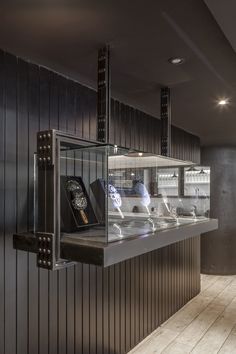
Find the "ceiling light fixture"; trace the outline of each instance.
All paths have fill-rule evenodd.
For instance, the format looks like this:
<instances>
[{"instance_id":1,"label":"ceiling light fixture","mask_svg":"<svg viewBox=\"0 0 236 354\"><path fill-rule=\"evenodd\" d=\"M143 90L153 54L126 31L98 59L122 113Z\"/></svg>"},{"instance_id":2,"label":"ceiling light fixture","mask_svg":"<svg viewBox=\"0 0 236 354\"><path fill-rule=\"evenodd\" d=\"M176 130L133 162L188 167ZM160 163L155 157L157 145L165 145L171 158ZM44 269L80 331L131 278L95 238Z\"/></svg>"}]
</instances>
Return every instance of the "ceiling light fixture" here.
<instances>
[{"instance_id":1,"label":"ceiling light fixture","mask_svg":"<svg viewBox=\"0 0 236 354\"><path fill-rule=\"evenodd\" d=\"M228 99L224 98L225 99L221 99L218 101L218 105L223 106L227 105L229 103Z\"/></svg>"},{"instance_id":2,"label":"ceiling light fixture","mask_svg":"<svg viewBox=\"0 0 236 354\"><path fill-rule=\"evenodd\" d=\"M196 172L200 170L197 169L193 166L192 166L185 171L187 172Z\"/></svg>"},{"instance_id":3,"label":"ceiling light fixture","mask_svg":"<svg viewBox=\"0 0 236 354\"><path fill-rule=\"evenodd\" d=\"M176 175L175 171L172 176L170 177L174 179L178 178L178 175Z\"/></svg>"},{"instance_id":4,"label":"ceiling light fixture","mask_svg":"<svg viewBox=\"0 0 236 354\"><path fill-rule=\"evenodd\" d=\"M184 63L185 61L185 59L180 57L172 57L168 59L168 62L171 64L176 65L180 65Z\"/></svg>"}]
</instances>

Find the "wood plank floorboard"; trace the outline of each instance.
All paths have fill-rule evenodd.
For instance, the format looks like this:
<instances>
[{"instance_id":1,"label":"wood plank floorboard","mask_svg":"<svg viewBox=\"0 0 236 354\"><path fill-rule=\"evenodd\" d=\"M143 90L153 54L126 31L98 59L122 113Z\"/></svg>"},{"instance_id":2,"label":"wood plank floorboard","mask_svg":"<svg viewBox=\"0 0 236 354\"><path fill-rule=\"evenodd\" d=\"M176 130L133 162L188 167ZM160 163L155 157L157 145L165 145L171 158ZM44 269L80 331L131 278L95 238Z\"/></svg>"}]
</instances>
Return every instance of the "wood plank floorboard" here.
<instances>
[{"instance_id":1,"label":"wood plank floorboard","mask_svg":"<svg viewBox=\"0 0 236 354\"><path fill-rule=\"evenodd\" d=\"M201 275L201 291L199 295L194 298L156 330L130 352L128 354L184 354L186 353L203 354L207 353L212 354L236 354L236 276L221 276Z\"/></svg>"}]
</instances>

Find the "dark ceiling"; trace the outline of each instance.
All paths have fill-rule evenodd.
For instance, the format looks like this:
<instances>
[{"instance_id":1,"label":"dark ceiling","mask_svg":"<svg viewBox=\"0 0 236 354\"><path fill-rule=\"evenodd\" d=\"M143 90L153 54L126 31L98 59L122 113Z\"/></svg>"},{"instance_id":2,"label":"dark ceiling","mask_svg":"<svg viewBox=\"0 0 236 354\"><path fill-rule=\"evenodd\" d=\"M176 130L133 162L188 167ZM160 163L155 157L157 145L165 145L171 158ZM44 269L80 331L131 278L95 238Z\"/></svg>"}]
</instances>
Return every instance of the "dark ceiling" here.
<instances>
[{"instance_id":1,"label":"dark ceiling","mask_svg":"<svg viewBox=\"0 0 236 354\"><path fill-rule=\"evenodd\" d=\"M233 0L165 0L127 1L119 0L95 1L89 0L65 1L55 0L33 1L27 2L8 0L7 4L0 3L0 47L20 56L48 67L92 87L96 87L97 49L106 43L110 44L112 57L112 91L114 96L157 117L160 110L159 103L160 87L167 84L172 90L172 118L174 124L200 136L203 145L222 144L236 144L236 55L231 44L220 19L224 16L227 25L227 12L231 11L227 4L233 4ZM184 57L186 61L182 66L172 66L167 59L174 56ZM230 97L230 103L224 110L217 105L217 98ZM212 6L223 2L225 6L218 9L218 17ZM232 27L235 31L236 24L232 23Z\"/></svg>"}]
</instances>

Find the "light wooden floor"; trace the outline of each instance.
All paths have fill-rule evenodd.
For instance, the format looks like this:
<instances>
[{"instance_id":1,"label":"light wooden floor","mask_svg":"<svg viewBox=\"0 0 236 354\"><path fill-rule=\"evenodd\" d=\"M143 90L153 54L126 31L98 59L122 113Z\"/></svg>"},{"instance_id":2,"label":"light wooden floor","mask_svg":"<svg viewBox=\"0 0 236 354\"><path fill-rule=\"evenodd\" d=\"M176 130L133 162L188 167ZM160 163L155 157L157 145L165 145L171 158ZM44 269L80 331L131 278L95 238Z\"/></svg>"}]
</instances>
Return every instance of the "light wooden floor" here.
<instances>
[{"instance_id":1,"label":"light wooden floor","mask_svg":"<svg viewBox=\"0 0 236 354\"><path fill-rule=\"evenodd\" d=\"M215 353L226 354L236 354L236 276L215 276L203 275L201 281L202 285L200 294L192 300L130 352L129 354L155 354L159 353L172 354L198 353L205 354Z\"/></svg>"}]
</instances>

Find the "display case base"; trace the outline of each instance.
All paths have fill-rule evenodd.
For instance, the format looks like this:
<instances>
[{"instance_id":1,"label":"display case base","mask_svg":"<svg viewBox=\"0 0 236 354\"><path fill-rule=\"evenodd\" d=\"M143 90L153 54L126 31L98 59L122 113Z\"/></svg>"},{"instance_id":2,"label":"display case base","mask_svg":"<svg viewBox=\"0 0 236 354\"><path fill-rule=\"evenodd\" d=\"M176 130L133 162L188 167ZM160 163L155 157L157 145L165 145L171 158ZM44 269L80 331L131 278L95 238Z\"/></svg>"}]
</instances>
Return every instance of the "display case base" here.
<instances>
[{"instance_id":1,"label":"display case base","mask_svg":"<svg viewBox=\"0 0 236 354\"><path fill-rule=\"evenodd\" d=\"M125 239L109 243L97 242L99 241L84 240L75 233L69 234L62 234L61 239L61 258L73 262L78 262L97 265L107 267L123 261L164 247L201 234L214 230L218 228L218 220L214 219L208 219L174 227L144 235ZM13 248L37 253L37 241L34 233L26 233L24 234L16 234L13 239L14 247ZM97 233L95 229L93 233Z\"/></svg>"}]
</instances>

